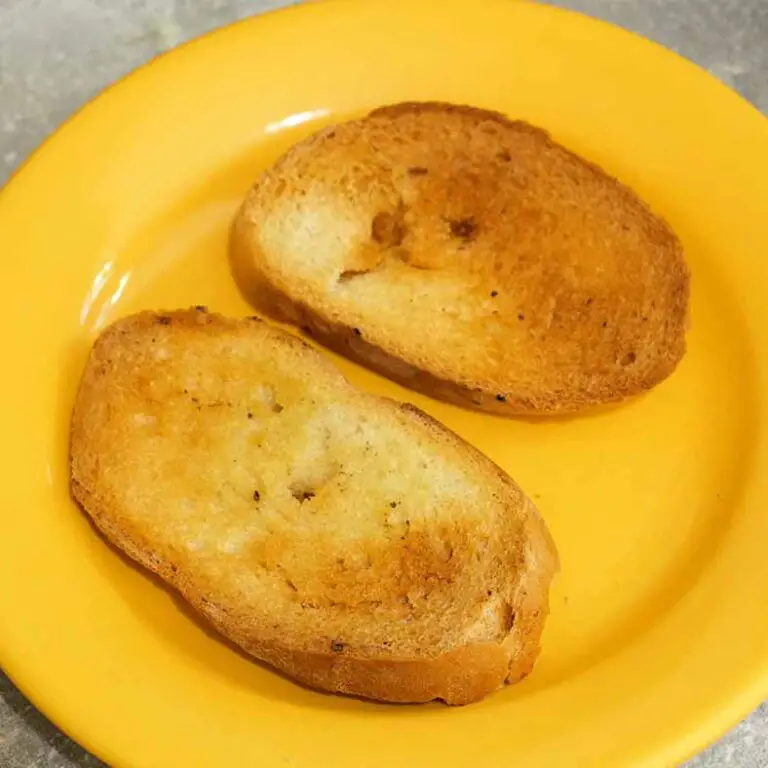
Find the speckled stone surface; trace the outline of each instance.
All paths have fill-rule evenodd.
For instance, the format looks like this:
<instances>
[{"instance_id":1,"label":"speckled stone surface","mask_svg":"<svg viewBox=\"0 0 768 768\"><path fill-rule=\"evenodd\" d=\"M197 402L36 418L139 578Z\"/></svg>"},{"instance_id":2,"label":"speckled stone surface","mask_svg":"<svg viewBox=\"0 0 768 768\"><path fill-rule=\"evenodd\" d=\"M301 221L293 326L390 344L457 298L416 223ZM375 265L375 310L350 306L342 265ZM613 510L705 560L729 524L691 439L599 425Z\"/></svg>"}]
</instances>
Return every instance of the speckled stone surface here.
<instances>
[{"instance_id":1,"label":"speckled stone surface","mask_svg":"<svg viewBox=\"0 0 768 768\"><path fill-rule=\"evenodd\" d=\"M104 87L159 52L205 31L245 16L284 4L277 0L63 0L0 0L0 183L65 118ZM553 3L606 19L650 37L696 61L768 113L768 0L563 0ZM93 768L104 764L78 747L38 713L0 672L0 768ZM717 744L687 764L686 768L719 768L726 765L741 768L768 768L768 705L764 705Z\"/></svg>"}]
</instances>

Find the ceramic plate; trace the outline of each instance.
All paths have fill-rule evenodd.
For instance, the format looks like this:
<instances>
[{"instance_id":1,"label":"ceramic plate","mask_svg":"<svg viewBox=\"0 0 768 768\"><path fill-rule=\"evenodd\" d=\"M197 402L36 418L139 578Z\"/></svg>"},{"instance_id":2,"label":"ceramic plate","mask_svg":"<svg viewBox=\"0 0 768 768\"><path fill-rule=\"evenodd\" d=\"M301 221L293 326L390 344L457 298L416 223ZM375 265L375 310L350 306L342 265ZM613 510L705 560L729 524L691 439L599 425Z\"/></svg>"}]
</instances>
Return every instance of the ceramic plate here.
<instances>
[{"instance_id":1,"label":"ceramic plate","mask_svg":"<svg viewBox=\"0 0 768 768\"><path fill-rule=\"evenodd\" d=\"M768 258L768 120L698 68L649 42L579 15L505 0L311 3L240 23L167 54L114 87L80 112L37 152L0 196L0 295L6 315L2 338L2 483L0 487L0 659L10 675L42 710L76 739L116 767L227 766L543 766L668 767L703 747L768 695ZM289 145L322 125L383 104L408 99L440 99L492 108L531 121L634 187L680 233L693 273L690 350L675 375L646 396L617 408L567 420L513 421L470 413L425 399L340 360L343 370L360 386L419 404L504 466L534 498L550 526L563 558L540 662L528 680L466 708L387 706L311 692L246 659L193 619L171 594L104 544L67 496L67 439L70 408L89 345L105 323L134 310L204 304L228 314L252 313L230 276L226 233L234 210L257 174Z\"/></svg>"}]
</instances>

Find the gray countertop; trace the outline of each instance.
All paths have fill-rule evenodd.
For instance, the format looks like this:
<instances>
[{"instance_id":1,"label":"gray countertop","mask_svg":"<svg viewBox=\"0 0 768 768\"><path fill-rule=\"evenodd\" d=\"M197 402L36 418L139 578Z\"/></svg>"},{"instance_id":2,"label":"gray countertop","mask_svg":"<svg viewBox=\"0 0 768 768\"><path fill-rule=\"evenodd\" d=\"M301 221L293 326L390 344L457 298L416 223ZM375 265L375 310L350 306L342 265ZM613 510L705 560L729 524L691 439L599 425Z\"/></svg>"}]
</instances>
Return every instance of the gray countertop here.
<instances>
[{"instance_id":1,"label":"gray countertop","mask_svg":"<svg viewBox=\"0 0 768 768\"><path fill-rule=\"evenodd\" d=\"M19 163L65 118L104 87L163 50L210 29L285 3L254 0L91 0L0 0L0 186ZM768 113L768 0L564 0L554 3L606 19L654 39L696 61ZM79 748L37 712L0 672L0 768L89 768L103 764ZM768 707L766 703L717 744L687 764L687 768L712 768L729 765L741 768L768 768Z\"/></svg>"}]
</instances>

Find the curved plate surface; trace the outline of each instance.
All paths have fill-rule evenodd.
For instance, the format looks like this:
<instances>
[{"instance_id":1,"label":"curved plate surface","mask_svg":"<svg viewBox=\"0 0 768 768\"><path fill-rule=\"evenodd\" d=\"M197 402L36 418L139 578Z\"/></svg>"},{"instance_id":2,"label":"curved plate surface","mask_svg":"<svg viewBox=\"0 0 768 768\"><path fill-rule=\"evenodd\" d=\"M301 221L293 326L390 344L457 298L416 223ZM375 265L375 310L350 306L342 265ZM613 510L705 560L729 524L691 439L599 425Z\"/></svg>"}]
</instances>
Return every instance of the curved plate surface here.
<instances>
[{"instance_id":1,"label":"curved plate surface","mask_svg":"<svg viewBox=\"0 0 768 768\"><path fill-rule=\"evenodd\" d=\"M768 120L698 68L649 42L581 16L518 2L413 2L311 4L237 24L162 57L100 96L50 139L0 195L0 290L7 320L2 332L3 482L0 486L0 661L18 684L57 724L113 765L140 768L179 765L387 766L413 764L452 766L670 766L707 744L768 694L768 432ZM529 680L467 708L387 706L313 693L246 659L196 622L174 597L104 544L68 498L66 460L69 410L90 342L105 323L132 310L205 304L226 314L251 312L230 276L226 232L235 208L258 173L284 149L322 124L392 101L436 98L497 109L548 128L555 137L634 187L680 233L693 273L692 323L687 357L671 379L637 401L572 420L511 421L470 413L422 398L342 361L338 362L358 385L418 403L503 465L534 498L549 523L562 557L540 663Z\"/></svg>"}]
</instances>

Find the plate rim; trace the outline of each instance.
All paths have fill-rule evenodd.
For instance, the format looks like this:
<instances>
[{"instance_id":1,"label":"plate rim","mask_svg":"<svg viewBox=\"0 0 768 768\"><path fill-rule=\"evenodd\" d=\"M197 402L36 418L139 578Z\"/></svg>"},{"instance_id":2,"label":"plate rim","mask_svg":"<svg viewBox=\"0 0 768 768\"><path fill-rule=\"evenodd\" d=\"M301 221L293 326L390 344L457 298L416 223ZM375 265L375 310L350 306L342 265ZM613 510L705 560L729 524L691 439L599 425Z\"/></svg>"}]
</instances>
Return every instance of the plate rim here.
<instances>
[{"instance_id":1,"label":"plate rim","mask_svg":"<svg viewBox=\"0 0 768 768\"><path fill-rule=\"evenodd\" d=\"M265 17L281 16L288 17L294 14L303 14L309 7L341 10L352 0L315 0L311 3L300 3L271 9L242 19L192 38L170 50L161 53L102 90L74 112L17 167L0 190L0 214L6 197L20 177L26 175L29 169L54 146L71 124L85 118L91 109L98 108L106 96L120 90L127 82L135 82L144 77L158 65L173 57L184 49L192 49L202 41L226 35L233 27L259 25ZM696 737L691 734L685 739L681 736L677 741L679 757L684 759L693 755L718 740L724 730L739 722L749 711L764 701L768 692L768 654L767 650L761 676L752 678L753 685L742 687L740 697L731 697L729 706L717 707L706 721L702 718ZM609 28L611 34L626 35L643 41L669 60L675 61L675 66L683 65L696 70L697 76L705 75L713 85L735 98L763 120L765 116L745 98L727 86L715 76L679 54L653 41L608 22L591 17L581 12L543 5L530 4L539 13L578 17L587 23L600 25ZM95 754L102 755L114 765L122 764L120 755L110 754L108 748L91 738L87 728L82 729L60 714L53 719L57 727ZM24 685L21 674L17 677L12 663L11 668L4 664L4 671L13 682L44 716L53 709L49 700L42 707L37 703L44 698L43 693ZM439 4L438 0L417 0L416 5L435 6ZM3 645L3 636L0 632L0 645L4 657L9 656ZM375 4L378 0L365 0L369 4ZM406 0L395 0L402 5L406 5ZM495 0L484 0L486 4L493 4ZM702 739L705 730L709 735Z\"/></svg>"}]
</instances>

